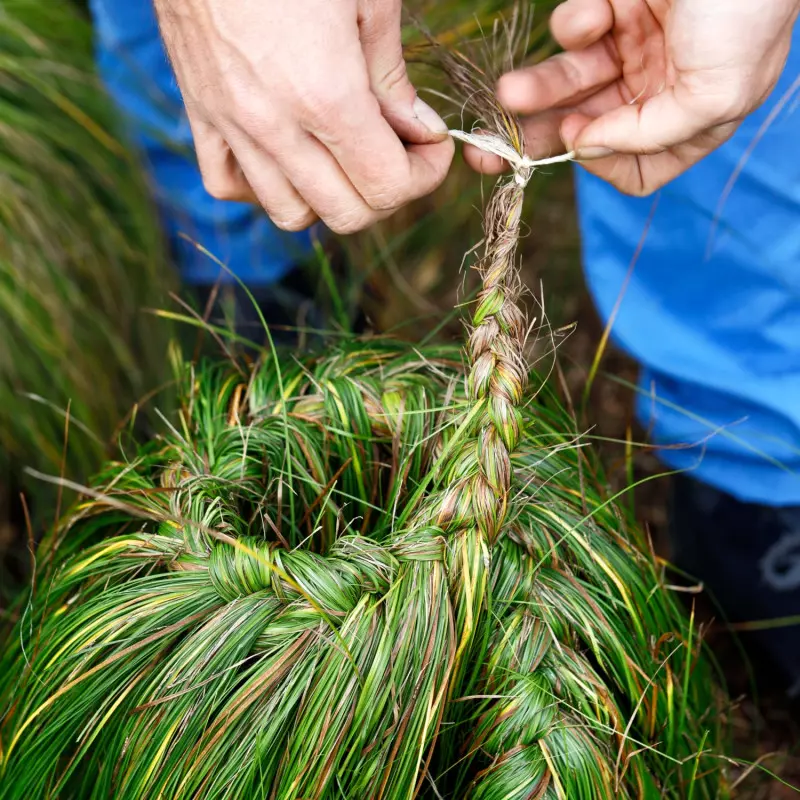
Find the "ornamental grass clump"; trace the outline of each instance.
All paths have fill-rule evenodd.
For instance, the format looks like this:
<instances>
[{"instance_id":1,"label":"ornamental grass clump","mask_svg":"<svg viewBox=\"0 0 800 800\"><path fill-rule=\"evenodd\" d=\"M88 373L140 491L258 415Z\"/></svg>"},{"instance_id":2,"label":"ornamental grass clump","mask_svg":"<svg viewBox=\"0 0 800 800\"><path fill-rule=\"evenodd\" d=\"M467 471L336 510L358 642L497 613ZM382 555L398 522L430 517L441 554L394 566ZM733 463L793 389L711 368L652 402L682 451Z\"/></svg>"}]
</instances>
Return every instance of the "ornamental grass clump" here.
<instances>
[{"instance_id":1,"label":"ornamental grass clump","mask_svg":"<svg viewBox=\"0 0 800 800\"><path fill-rule=\"evenodd\" d=\"M66 472L84 479L99 468L117 423L136 401L161 382L167 328L143 314L143 307L162 305L170 280L157 220L140 167L117 134L119 126L110 102L93 69L91 27L71 0L4 0L0 6L0 325L0 482L5 483L7 471L19 474L25 465L56 474L65 458L64 437L67 409L71 420L66 451ZM28 505L52 518L49 501L38 484Z\"/></svg>"},{"instance_id":2,"label":"ornamental grass clump","mask_svg":"<svg viewBox=\"0 0 800 800\"><path fill-rule=\"evenodd\" d=\"M515 256L525 184L531 173L518 124L493 105L490 79L456 55L444 64L483 121L484 132L513 150L521 164L512 178L501 180L486 208L483 252L476 264L483 287L472 309L468 346L416 346L386 338L342 339L317 357L266 352L249 372L232 363L174 363L180 386L179 413L151 442L121 452L39 549L40 574L5 650L0 689L2 704L0 798L16 798L183 798L511 799L716 798L724 796L714 683L694 626L665 585L660 565L618 509L593 488L596 465L569 433L575 424L522 355L528 326L521 310Z\"/></svg>"}]
</instances>

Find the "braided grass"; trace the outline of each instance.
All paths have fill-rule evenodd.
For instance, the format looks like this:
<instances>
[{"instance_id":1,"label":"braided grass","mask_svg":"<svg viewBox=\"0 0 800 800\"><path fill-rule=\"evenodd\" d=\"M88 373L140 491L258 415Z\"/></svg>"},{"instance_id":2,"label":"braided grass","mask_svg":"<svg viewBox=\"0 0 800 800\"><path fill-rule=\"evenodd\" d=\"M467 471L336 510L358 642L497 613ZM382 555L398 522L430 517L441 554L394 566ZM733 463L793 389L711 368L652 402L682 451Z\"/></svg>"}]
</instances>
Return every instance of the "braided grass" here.
<instances>
[{"instance_id":1,"label":"braided grass","mask_svg":"<svg viewBox=\"0 0 800 800\"><path fill-rule=\"evenodd\" d=\"M486 209L484 253L476 265L484 286L474 306L466 360L458 347L411 345L386 338L345 339L315 358L267 353L246 377L228 364L186 364L175 356L181 410L154 440L142 446L129 442L40 549L41 574L3 655L0 798L116 798L231 798L387 800L416 797L493 800L725 797L713 676L693 626L663 582L662 568L634 527L599 489L603 480L591 456L564 434L575 427L541 377L529 370L522 355L527 325L520 307L515 258L526 175L501 181ZM499 114L491 129L522 153L523 143L516 122Z\"/></svg>"},{"instance_id":2,"label":"braided grass","mask_svg":"<svg viewBox=\"0 0 800 800\"><path fill-rule=\"evenodd\" d=\"M244 386L238 373L224 365L184 366L181 420L137 453L109 465L86 500L64 521L55 571L43 577L6 648L2 673L2 798L390 798L419 797L480 798L715 798L724 795L714 750L717 740L713 683L692 627L662 583L661 568L597 492L577 487L578 460L590 474L593 462L562 435L571 422L546 388L525 405L508 404L506 386L466 379L457 348L422 348L382 339L341 344L319 359L262 363ZM492 447L508 460L489 463Z\"/></svg>"}]
</instances>

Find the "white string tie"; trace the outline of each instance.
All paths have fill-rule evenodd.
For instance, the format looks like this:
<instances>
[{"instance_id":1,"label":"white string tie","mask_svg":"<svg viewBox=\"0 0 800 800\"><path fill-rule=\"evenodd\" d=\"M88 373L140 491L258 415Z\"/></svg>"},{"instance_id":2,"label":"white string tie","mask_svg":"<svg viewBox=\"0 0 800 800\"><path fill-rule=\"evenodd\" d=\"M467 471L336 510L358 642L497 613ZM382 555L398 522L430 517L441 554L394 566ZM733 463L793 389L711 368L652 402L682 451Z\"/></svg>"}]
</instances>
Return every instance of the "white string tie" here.
<instances>
[{"instance_id":1,"label":"white string tie","mask_svg":"<svg viewBox=\"0 0 800 800\"><path fill-rule=\"evenodd\" d=\"M526 155L521 156L514 148L498 135L481 133L469 133L459 130L450 130L449 135L453 138L474 146L483 151L497 156L505 160L513 168L515 181L523 188L527 185L533 173L538 167L571 161L576 157L574 152L539 160L535 160Z\"/></svg>"}]
</instances>

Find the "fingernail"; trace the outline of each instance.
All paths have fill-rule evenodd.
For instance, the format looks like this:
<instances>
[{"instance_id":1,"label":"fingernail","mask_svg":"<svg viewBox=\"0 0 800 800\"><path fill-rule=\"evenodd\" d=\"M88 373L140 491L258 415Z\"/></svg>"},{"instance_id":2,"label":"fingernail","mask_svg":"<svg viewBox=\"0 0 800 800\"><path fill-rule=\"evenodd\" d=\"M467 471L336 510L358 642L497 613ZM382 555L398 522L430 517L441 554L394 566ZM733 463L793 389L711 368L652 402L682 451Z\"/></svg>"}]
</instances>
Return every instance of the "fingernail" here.
<instances>
[{"instance_id":1,"label":"fingernail","mask_svg":"<svg viewBox=\"0 0 800 800\"><path fill-rule=\"evenodd\" d=\"M430 131L437 134L445 134L449 131L445 122L433 108L419 98L414 101L413 109L415 117Z\"/></svg>"},{"instance_id":2,"label":"fingernail","mask_svg":"<svg viewBox=\"0 0 800 800\"><path fill-rule=\"evenodd\" d=\"M614 154L614 151L608 148L602 147L585 147L578 149L576 156L577 161L586 161L599 159L608 157Z\"/></svg>"}]
</instances>

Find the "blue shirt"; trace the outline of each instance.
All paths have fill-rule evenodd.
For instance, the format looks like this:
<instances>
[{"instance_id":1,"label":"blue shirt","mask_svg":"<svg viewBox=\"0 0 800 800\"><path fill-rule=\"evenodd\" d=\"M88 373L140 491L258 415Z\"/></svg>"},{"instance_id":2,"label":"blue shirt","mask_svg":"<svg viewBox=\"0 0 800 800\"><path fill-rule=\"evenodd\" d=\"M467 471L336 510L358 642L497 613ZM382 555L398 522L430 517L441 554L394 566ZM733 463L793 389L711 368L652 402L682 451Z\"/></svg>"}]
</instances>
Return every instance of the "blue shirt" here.
<instances>
[{"instance_id":1,"label":"blue shirt","mask_svg":"<svg viewBox=\"0 0 800 800\"><path fill-rule=\"evenodd\" d=\"M151 0L91 0L90 4L95 24L97 63L101 76L117 104L126 115L131 134L140 148L152 181L153 191L184 281L192 284L231 280L229 276L179 234L184 234L205 247L250 285L270 283L280 278L297 262L308 257L312 249L311 235L285 233L273 226L263 211L248 204L217 201L205 191L192 148L192 136L180 93L161 41Z\"/></svg>"},{"instance_id":2,"label":"blue shirt","mask_svg":"<svg viewBox=\"0 0 800 800\"><path fill-rule=\"evenodd\" d=\"M584 267L590 290L604 319L608 320L621 293L633 258L649 219L651 225L625 291L611 332L617 342L643 365L637 413L663 461L744 500L776 505L800 505L800 85L781 111L779 107L800 77L800 26L796 28L790 61L778 86L763 107L746 119L732 140L654 196L642 199L626 197L578 167L577 184ZM725 188L746 155L752 149L724 204ZM756 145L756 136L773 112L778 114Z\"/></svg>"}]
</instances>

